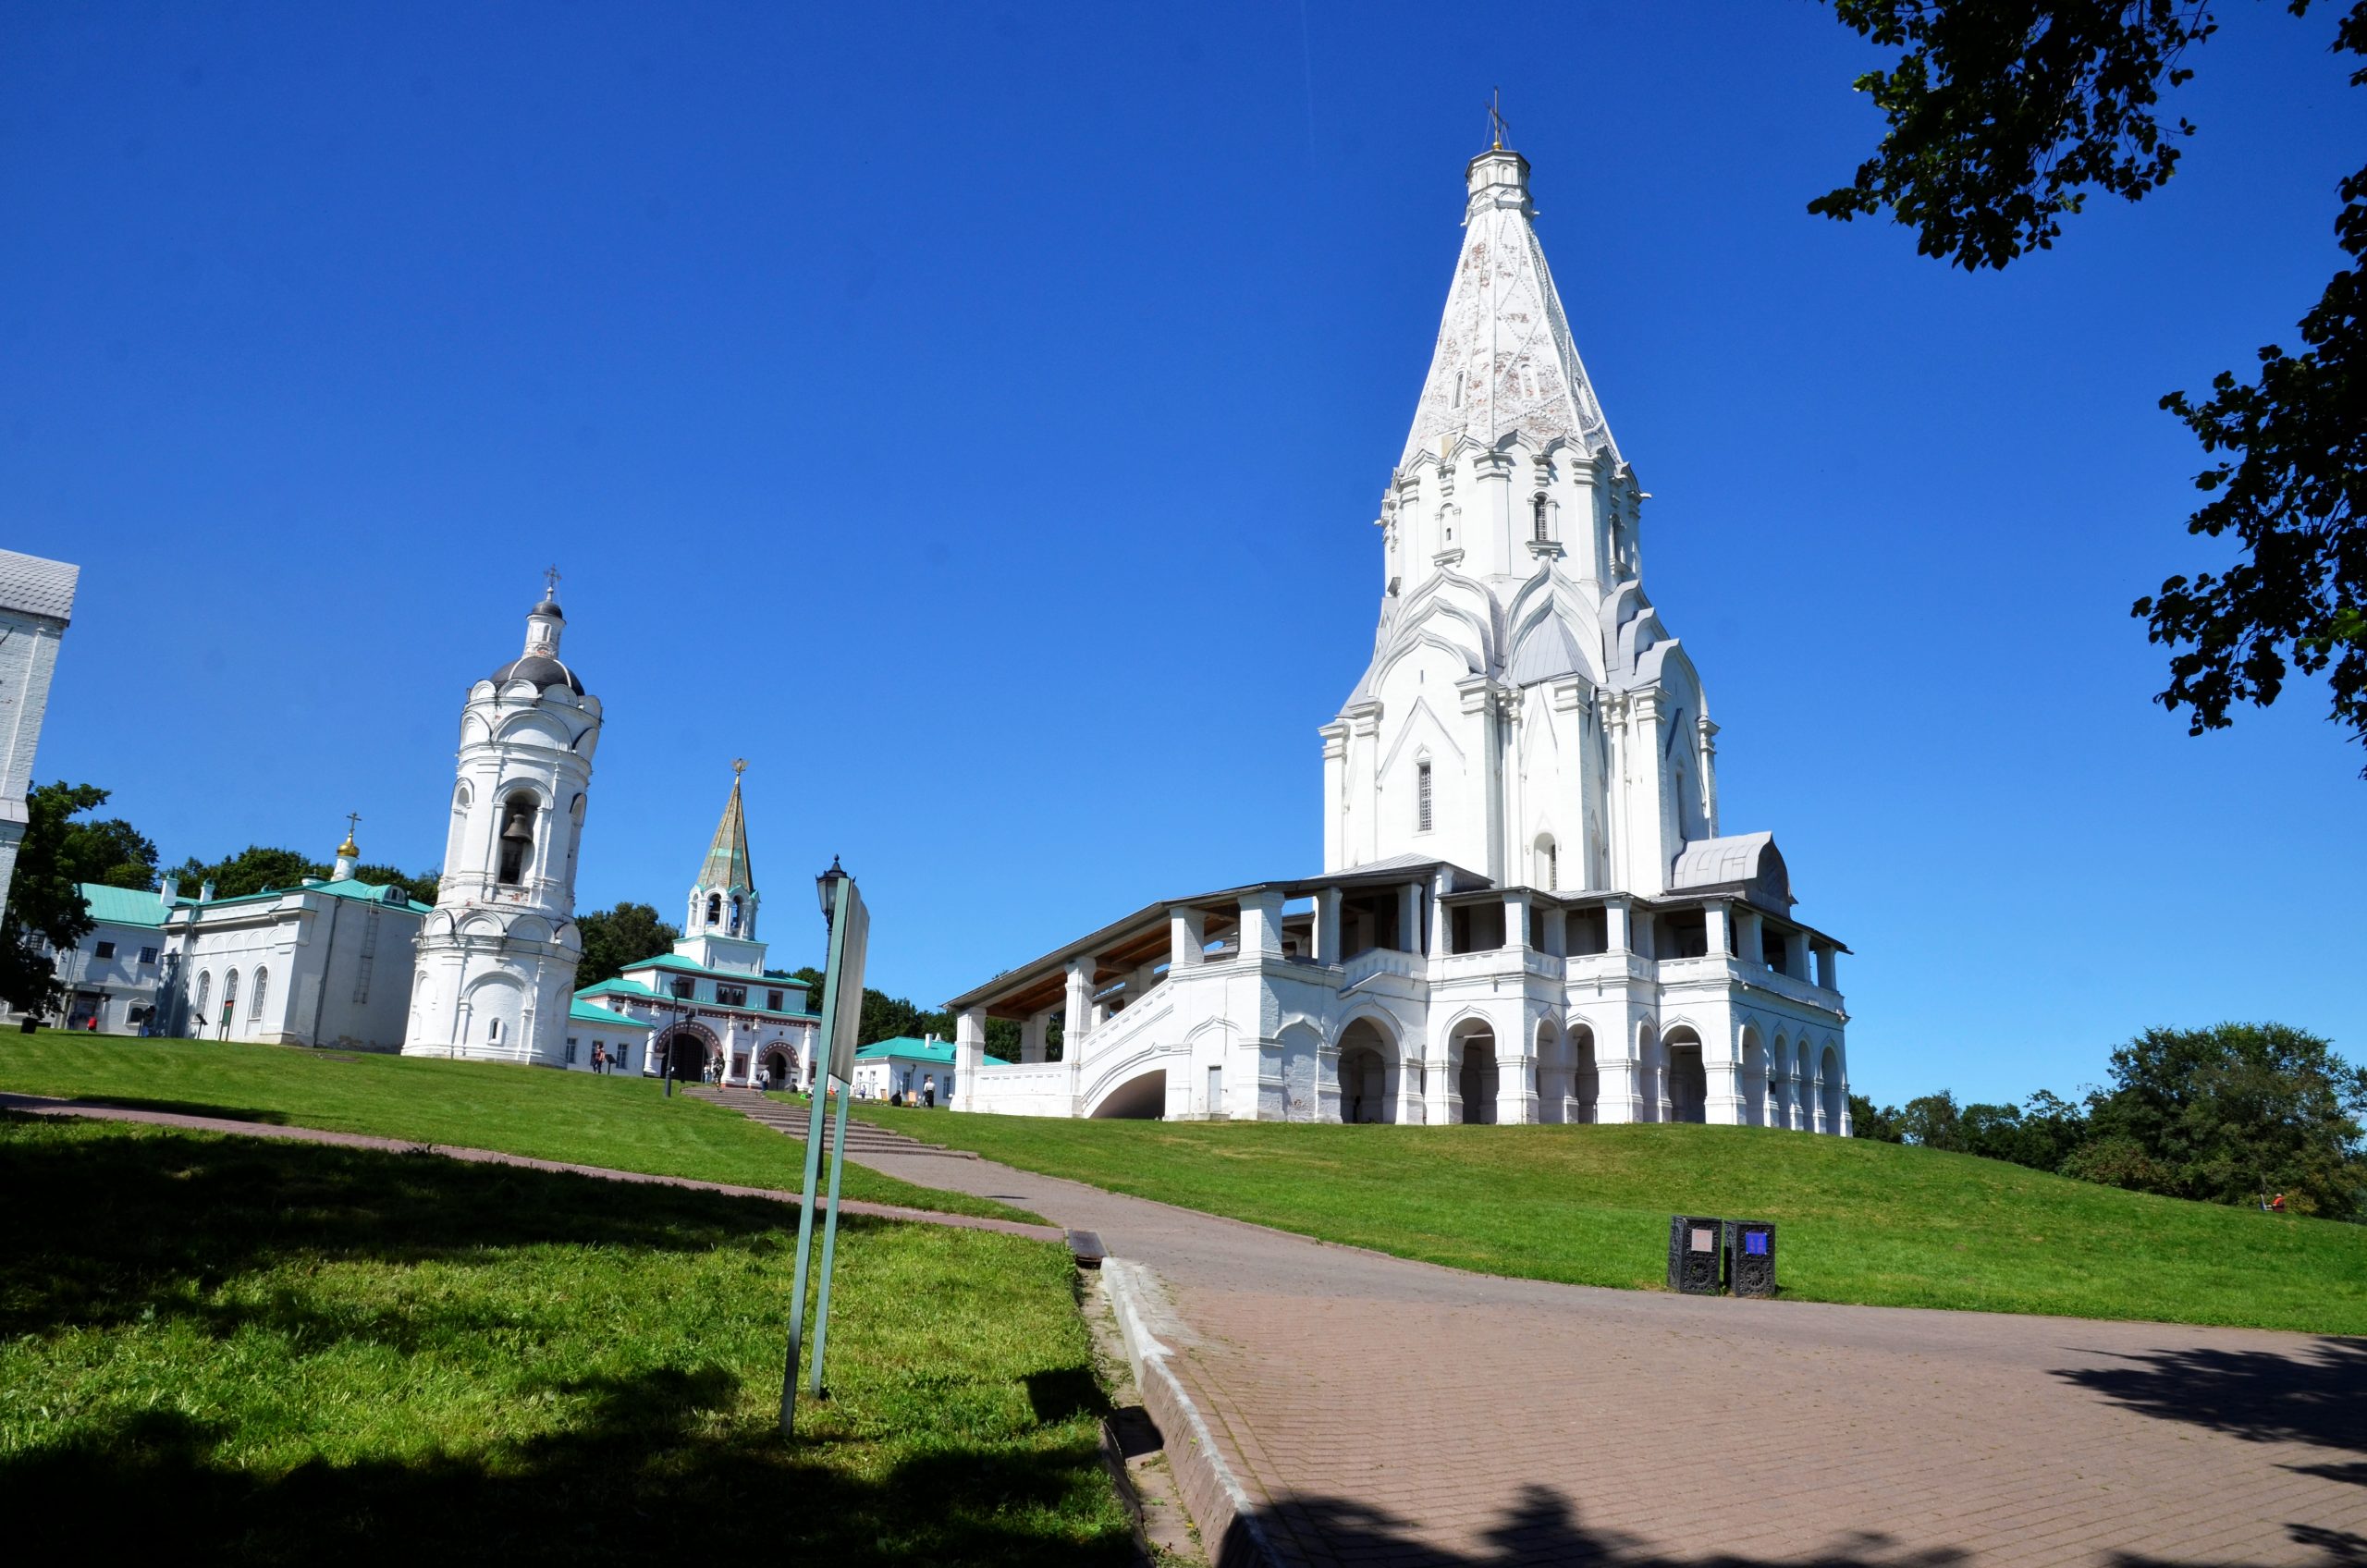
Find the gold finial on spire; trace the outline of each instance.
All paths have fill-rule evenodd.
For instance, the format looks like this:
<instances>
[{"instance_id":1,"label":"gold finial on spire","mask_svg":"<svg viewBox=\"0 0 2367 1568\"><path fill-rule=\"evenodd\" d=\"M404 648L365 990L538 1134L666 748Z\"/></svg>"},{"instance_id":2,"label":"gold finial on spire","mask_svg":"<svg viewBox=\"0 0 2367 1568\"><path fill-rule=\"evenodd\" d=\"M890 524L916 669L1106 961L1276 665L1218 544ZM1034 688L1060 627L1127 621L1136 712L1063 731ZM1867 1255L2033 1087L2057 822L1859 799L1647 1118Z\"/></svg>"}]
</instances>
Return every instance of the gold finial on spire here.
<instances>
[{"instance_id":1,"label":"gold finial on spire","mask_svg":"<svg viewBox=\"0 0 2367 1568\"><path fill-rule=\"evenodd\" d=\"M546 582L546 600L555 600L557 585L562 578L559 570L555 564L546 568L544 573Z\"/></svg>"},{"instance_id":2,"label":"gold finial on spire","mask_svg":"<svg viewBox=\"0 0 2367 1568\"><path fill-rule=\"evenodd\" d=\"M348 813L349 832L337 852L341 856L350 857L359 855L356 834L360 818L358 813Z\"/></svg>"},{"instance_id":3,"label":"gold finial on spire","mask_svg":"<svg viewBox=\"0 0 2367 1568\"><path fill-rule=\"evenodd\" d=\"M1500 89L1491 89L1491 97L1488 111L1493 143L1491 150L1500 151L1503 149L1503 138L1510 127L1500 112Z\"/></svg>"},{"instance_id":4,"label":"gold finial on spire","mask_svg":"<svg viewBox=\"0 0 2367 1568\"><path fill-rule=\"evenodd\" d=\"M735 776L735 782L740 775L743 774L748 764L744 758L733 760L732 766Z\"/></svg>"}]
</instances>

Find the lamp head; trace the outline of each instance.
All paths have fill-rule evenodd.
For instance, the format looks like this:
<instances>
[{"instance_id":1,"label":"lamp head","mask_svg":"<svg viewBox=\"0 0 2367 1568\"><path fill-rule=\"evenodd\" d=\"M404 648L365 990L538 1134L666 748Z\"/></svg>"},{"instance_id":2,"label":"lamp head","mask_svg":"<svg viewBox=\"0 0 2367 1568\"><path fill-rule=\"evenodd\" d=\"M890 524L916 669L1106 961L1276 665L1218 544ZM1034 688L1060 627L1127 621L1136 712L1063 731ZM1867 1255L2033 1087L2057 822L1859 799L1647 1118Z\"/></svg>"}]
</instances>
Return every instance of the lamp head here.
<instances>
[{"instance_id":1,"label":"lamp head","mask_svg":"<svg viewBox=\"0 0 2367 1568\"><path fill-rule=\"evenodd\" d=\"M838 856L834 854L832 865L816 876L817 898L827 925L835 910L837 885L849 879L848 874L843 871Z\"/></svg>"}]
</instances>

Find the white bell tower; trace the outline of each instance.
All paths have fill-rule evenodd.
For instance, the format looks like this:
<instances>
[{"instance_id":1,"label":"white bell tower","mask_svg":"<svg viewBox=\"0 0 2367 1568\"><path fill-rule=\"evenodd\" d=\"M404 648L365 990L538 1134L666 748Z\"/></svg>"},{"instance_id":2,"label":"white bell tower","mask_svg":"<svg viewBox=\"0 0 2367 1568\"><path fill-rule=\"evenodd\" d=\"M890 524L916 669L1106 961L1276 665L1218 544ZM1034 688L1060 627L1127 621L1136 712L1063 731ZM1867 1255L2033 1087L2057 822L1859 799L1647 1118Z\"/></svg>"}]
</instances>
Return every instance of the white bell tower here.
<instances>
[{"instance_id":1,"label":"white bell tower","mask_svg":"<svg viewBox=\"0 0 2367 1568\"><path fill-rule=\"evenodd\" d=\"M556 599L557 570L550 570L546 595L529 613L523 654L472 686L462 713L458 769L437 904L421 930L404 1055L560 1064L582 943L572 917L577 862L602 708L558 654L566 620Z\"/></svg>"}]
</instances>

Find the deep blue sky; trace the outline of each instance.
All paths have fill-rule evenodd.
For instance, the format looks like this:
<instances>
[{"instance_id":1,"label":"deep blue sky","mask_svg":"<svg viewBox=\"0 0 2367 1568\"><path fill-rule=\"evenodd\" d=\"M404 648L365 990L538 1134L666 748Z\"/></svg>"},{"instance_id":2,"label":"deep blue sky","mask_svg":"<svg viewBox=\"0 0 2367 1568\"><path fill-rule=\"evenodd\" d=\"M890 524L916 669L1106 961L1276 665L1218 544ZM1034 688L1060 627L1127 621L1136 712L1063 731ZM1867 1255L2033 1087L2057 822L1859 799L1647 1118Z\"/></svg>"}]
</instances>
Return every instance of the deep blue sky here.
<instances>
[{"instance_id":1,"label":"deep blue sky","mask_svg":"<svg viewBox=\"0 0 2367 1568\"><path fill-rule=\"evenodd\" d=\"M2100 202L2052 253L1976 278L1917 256L1904 229L1804 214L1874 143L1876 116L1847 83L1873 57L1814 5L1356 6L8 6L0 33L0 543L84 564L38 773L102 784L172 860L282 841L325 855L356 809L370 859L434 864L465 689L515 651L546 562L563 567L569 655L607 705L579 899L677 910L742 755L776 961L806 962L820 945L807 879L840 852L878 912L875 982L935 1000L1151 899L1318 867L1318 737L1367 659L1380 570L1373 517L1426 367L1459 237L1460 177L1495 84L1535 176L1543 240L1613 430L1646 483L1645 582L1709 681L1729 830L1775 829L1809 920L1844 937L1856 1086L1891 1099L1943 1085L1991 1098L2100 1080L2108 1048L2144 1025L2274 1016L2361 1050L2360 753L2324 722L2322 687L2201 741L2147 700L2163 678L2128 601L2224 552L2182 533L2200 453L2154 401L2284 340L2338 262L2330 223L2367 111L2324 48L2332 21L2234 4L2176 104L2201 128L2176 180L2140 207Z\"/></svg>"}]
</instances>

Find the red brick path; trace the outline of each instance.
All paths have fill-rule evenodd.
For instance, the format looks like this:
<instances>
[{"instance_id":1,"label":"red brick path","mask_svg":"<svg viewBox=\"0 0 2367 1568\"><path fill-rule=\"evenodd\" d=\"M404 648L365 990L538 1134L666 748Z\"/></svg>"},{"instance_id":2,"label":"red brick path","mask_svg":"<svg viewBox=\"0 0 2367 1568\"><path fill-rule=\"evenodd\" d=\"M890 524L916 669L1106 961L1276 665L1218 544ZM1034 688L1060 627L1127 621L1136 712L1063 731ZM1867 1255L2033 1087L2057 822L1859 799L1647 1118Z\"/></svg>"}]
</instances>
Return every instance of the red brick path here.
<instances>
[{"instance_id":1,"label":"red brick path","mask_svg":"<svg viewBox=\"0 0 2367 1568\"><path fill-rule=\"evenodd\" d=\"M1703 1563L2212 1565L2367 1562L2367 1341L2257 1331L1613 1292L1474 1275L1310 1241L979 1161L866 1159L889 1174L1000 1198L1101 1236L1113 1256L1153 1269L1180 1318L1161 1337L1279 1558L1317 1564Z\"/></svg>"}]
</instances>

